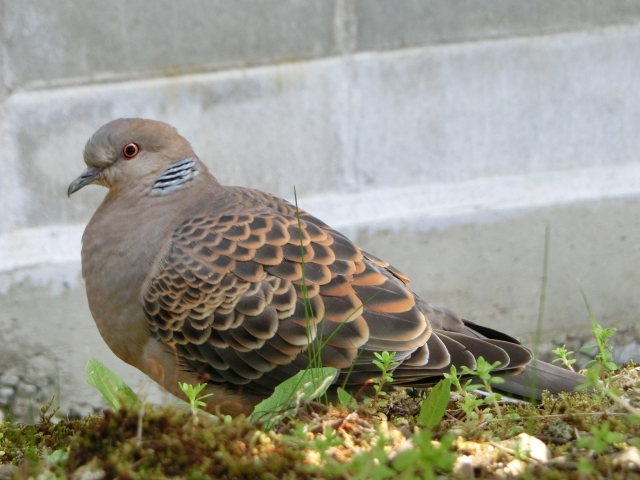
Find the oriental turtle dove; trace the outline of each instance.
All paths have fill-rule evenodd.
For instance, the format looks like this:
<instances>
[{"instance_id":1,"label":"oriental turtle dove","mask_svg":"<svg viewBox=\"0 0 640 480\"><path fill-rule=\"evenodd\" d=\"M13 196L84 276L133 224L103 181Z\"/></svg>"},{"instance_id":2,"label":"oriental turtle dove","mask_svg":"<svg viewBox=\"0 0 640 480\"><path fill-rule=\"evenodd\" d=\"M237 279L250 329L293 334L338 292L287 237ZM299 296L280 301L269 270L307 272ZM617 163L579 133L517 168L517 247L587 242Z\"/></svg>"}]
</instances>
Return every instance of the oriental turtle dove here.
<instances>
[{"instance_id":1,"label":"oriental turtle dove","mask_svg":"<svg viewBox=\"0 0 640 480\"><path fill-rule=\"evenodd\" d=\"M581 377L551 365L533 361L531 352L509 336L468 321L448 310L424 302L408 287L409 279L389 264L364 251L321 220L278 197L255 189L220 185L196 155L189 143L170 125L152 120L119 119L102 126L87 142L83 157L88 167L69 187L69 195L91 183L109 188L106 197L89 222L83 235L82 268L90 309L102 337L117 357L141 370L172 393L183 397L177 382L208 383L213 394L207 407L231 414L249 413L255 404L273 392L275 386L308 366L307 348L310 340L322 343L321 362L341 371L336 381L356 390L381 372L371 363L375 352L395 352L398 364L393 373L394 384L420 386L432 384L453 365L473 368L479 355L489 362L500 361L500 374L521 374L507 377L501 389L520 395L540 396L542 388L555 392L572 389ZM530 392L531 375L537 373L537 390Z\"/></svg>"}]
</instances>

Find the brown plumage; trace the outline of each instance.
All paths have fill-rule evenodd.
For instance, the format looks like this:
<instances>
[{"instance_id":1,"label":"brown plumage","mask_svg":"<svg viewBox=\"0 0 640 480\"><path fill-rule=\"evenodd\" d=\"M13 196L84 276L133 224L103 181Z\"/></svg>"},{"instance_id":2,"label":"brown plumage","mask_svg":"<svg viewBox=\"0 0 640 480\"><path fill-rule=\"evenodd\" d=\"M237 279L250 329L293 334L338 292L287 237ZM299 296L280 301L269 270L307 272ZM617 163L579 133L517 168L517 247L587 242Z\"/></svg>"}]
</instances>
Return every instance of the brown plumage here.
<instances>
[{"instance_id":1,"label":"brown plumage","mask_svg":"<svg viewBox=\"0 0 640 480\"><path fill-rule=\"evenodd\" d=\"M220 407L224 413L247 413L277 385L308 365L306 351L310 340L322 344L322 363L340 369L340 382L354 365L346 383L355 390L379 373L371 361L376 351L396 352L395 384L421 386L435 382L452 365L473 367L478 356L501 363L500 372L506 374L532 371L531 352L511 337L467 321L448 310L423 302L408 287L409 279L387 263L366 252L320 220L280 198L258 190L220 185L197 157L188 142L169 125L142 119L121 119L106 124L93 135L85 147L84 158L89 168L69 186L69 194L93 182L110 190L89 223L83 236L82 265L91 312L106 343L123 360L138 368L179 397L178 381L208 382L215 395L210 398L209 409ZM555 392L572 388L580 377L546 364L539 370L537 397L543 387ZM513 376L503 388L520 395L528 395L528 377Z\"/></svg>"}]
</instances>

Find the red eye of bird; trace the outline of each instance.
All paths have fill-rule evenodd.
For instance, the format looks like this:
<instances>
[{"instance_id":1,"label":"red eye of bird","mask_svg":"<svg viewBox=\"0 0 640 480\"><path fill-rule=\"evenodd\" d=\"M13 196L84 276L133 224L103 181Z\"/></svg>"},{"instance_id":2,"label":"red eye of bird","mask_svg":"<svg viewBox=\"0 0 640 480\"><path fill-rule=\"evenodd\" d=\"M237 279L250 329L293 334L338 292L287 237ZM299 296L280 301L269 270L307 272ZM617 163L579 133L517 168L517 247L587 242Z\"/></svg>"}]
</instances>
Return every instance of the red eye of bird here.
<instances>
[{"instance_id":1,"label":"red eye of bird","mask_svg":"<svg viewBox=\"0 0 640 480\"><path fill-rule=\"evenodd\" d=\"M137 144L133 143L129 143L124 146L122 151L125 158L129 159L134 157L138 154L139 150L139 148Z\"/></svg>"}]
</instances>

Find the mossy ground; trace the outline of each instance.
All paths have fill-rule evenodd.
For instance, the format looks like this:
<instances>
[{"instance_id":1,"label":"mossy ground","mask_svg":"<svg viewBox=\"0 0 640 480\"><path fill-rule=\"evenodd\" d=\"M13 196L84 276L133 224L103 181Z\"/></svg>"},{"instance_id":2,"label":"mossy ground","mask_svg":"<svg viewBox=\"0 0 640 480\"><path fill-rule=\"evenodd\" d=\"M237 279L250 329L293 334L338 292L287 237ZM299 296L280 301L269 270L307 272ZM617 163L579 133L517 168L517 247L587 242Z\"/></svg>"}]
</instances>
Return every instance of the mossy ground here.
<instances>
[{"instance_id":1,"label":"mossy ground","mask_svg":"<svg viewBox=\"0 0 640 480\"><path fill-rule=\"evenodd\" d=\"M409 439L418 431L417 418L424 393L399 391L391 394L375 408L364 405L354 409L312 406L293 419L265 433L242 417L230 420L202 415L196 421L188 409L170 405L162 408L146 404L142 410L105 411L103 415L53 423L46 407L41 411L39 423L33 426L4 422L0 429L0 478L123 478L239 478L277 479L312 478L384 478L379 455L371 454L379 444L390 465L399 451L414 447ZM520 403L502 405L502 418L488 408L475 420L468 420L453 401L444 418L432 431L436 441L448 433L456 435L451 450L460 458L465 457L465 468L456 465L451 478L535 478L568 479L599 478L640 479L640 465L625 465L619 461L621 453L640 446L640 425L635 424L606 397L590 392L545 397L539 405ZM625 440L608 445L598 456L590 448L577 448L577 438L588 436L591 427L600 425L609 421L612 431L623 433ZM538 461L505 441L524 431L542 440L549 448L551 461ZM640 403L640 369L632 366L623 369L614 382L631 404ZM591 473L580 473L578 463L587 461L595 470ZM418 468L404 478L421 478L424 473ZM521 419L511 421L505 418L510 413L517 413ZM395 478L403 478L401 471Z\"/></svg>"}]
</instances>

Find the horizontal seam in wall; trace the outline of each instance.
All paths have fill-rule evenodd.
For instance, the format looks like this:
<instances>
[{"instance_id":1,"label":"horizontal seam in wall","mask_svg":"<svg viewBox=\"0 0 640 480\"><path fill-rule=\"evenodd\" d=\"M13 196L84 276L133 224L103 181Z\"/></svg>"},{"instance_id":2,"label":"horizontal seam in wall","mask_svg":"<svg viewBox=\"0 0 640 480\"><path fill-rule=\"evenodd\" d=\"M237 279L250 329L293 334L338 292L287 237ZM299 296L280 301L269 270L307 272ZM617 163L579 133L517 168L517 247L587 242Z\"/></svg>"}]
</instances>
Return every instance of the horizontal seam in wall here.
<instances>
[{"instance_id":1,"label":"horizontal seam in wall","mask_svg":"<svg viewBox=\"0 0 640 480\"><path fill-rule=\"evenodd\" d=\"M89 76L73 77L48 81L39 80L15 87L5 87L4 100L12 94L62 89L73 87L84 87L96 85L103 85L150 80L230 72L237 70L248 70L264 68L272 66L276 67L304 63L311 63L376 54L384 55L402 52L410 53L419 51L458 46L477 44L505 43L524 39L537 38L543 39L552 37L569 36L580 34L601 35L619 33L625 30L637 30L640 25L640 20L636 23L601 26L585 29L554 29L544 32L534 32L509 36L482 37L402 46L368 50L358 50L354 52L335 55L302 57L294 60L285 58L268 59L249 63L240 62L230 62L226 64L214 65L205 65L189 67L175 67L164 69L151 70L141 73L112 74L104 73Z\"/></svg>"}]
</instances>

